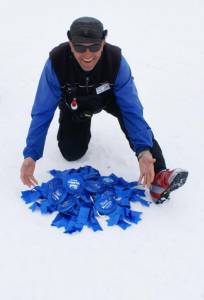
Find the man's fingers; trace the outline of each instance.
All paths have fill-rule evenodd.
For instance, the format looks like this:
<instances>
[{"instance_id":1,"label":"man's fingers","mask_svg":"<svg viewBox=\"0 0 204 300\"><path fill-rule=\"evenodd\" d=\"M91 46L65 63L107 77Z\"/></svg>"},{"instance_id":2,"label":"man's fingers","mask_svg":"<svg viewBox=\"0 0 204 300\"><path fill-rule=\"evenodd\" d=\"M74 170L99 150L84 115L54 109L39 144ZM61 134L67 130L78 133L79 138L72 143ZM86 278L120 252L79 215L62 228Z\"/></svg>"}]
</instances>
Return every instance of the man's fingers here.
<instances>
[{"instance_id":1,"label":"man's fingers","mask_svg":"<svg viewBox=\"0 0 204 300\"><path fill-rule=\"evenodd\" d=\"M30 180L25 179L23 182L23 184L29 187L31 187L31 185L29 181Z\"/></svg>"},{"instance_id":2,"label":"man's fingers","mask_svg":"<svg viewBox=\"0 0 204 300\"><path fill-rule=\"evenodd\" d=\"M27 179L26 177L25 182L24 184L29 187L31 187L32 183L30 181L28 177Z\"/></svg>"},{"instance_id":3,"label":"man's fingers","mask_svg":"<svg viewBox=\"0 0 204 300\"><path fill-rule=\"evenodd\" d=\"M147 180L146 184L149 189L150 186L152 181L151 178L152 178L151 173L148 173L147 176Z\"/></svg>"},{"instance_id":4,"label":"man's fingers","mask_svg":"<svg viewBox=\"0 0 204 300\"><path fill-rule=\"evenodd\" d=\"M148 178L147 174L145 174L144 179L144 185L147 186Z\"/></svg>"},{"instance_id":5,"label":"man's fingers","mask_svg":"<svg viewBox=\"0 0 204 300\"><path fill-rule=\"evenodd\" d=\"M37 180L33 177L35 176L27 176L29 175L25 176L26 175L22 176L21 175L21 179L23 183L23 184L29 187L34 186L38 184Z\"/></svg>"},{"instance_id":6,"label":"man's fingers","mask_svg":"<svg viewBox=\"0 0 204 300\"><path fill-rule=\"evenodd\" d=\"M33 184L33 185L37 185L38 183L34 176L32 176L31 175L30 180Z\"/></svg>"},{"instance_id":7,"label":"man's fingers","mask_svg":"<svg viewBox=\"0 0 204 300\"><path fill-rule=\"evenodd\" d=\"M28 181L30 185L30 186L34 186L37 185L37 180L33 177L35 176L30 176L28 177Z\"/></svg>"},{"instance_id":8,"label":"man's fingers","mask_svg":"<svg viewBox=\"0 0 204 300\"><path fill-rule=\"evenodd\" d=\"M21 179L24 185L28 185L28 181L26 176L21 175Z\"/></svg>"},{"instance_id":9,"label":"man's fingers","mask_svg":"<svg viewBox=\"0 0 204 300\"><path fill-rule=\"evenodd\" d=\"M154 169L152 173L151 172L151 177L150 181L152 181L149 183L152 183L154 179L155 175Z\"/></svg>"},{"instance_id":10,"label":"man's fingers","mask_svg":"<svg viewBox=\"0 0 204 300\"><path fill-rule=\"evenodd\" d=\"M152 182L153 182L154 176L154 171L150 170L152 171L149 171L145 173L140 175L139 180L140 183L148 187L148 188L150 187Z\"/></svg>"},{"instance_id":11,"label":"man's fingers","mask_svg":"<svg viewBox=\"0 0 204 300\"><path fill-rule=\"evenodd\" d=\"M138 180L140 184L144 184L145 176L145 174L140 174L139 180Z\"/></svg>"},{"instance_id":12,"label":"man's fingers","mask_svg":"<svg viewBox=\"0 0 204 300\"><path fill-rule=\"evenodd\" d=\"M143 185L145 186L146 185L146 181L147 179L146 174L143 174L140 181L139 182Z\"/></svg>"},{"instance_id":13,"label":"man's fingers","mask_svg":"<svg viewBox=\"0 0 204 300\"><path fill-rule=\"evenodd\" d=\"M150 170L147 174L147 184L146 182L148 189L150 187L152 182L153 182L154 178L154 170Z\"/></svg>"}]
</instances>

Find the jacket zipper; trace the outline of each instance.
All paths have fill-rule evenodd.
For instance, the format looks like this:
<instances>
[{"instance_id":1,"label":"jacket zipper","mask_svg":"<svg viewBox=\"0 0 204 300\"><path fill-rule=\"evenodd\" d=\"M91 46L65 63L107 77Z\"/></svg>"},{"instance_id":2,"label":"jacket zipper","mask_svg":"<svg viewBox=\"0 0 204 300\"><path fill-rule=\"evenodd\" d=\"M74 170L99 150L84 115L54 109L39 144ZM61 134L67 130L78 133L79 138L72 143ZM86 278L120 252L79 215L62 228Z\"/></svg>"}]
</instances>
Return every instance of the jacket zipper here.
<instances>
[{"instance_id":1,"label":"jacket zipper","mask_svg":"<svg viewBox=\"0 0 204 300\"><path fill-rule=\"evenodd\" d=\"M87 96L89 91L89 89L88 91L89 85L89 77L86 77L86 88Z\"/></svg>"}]
</instances>

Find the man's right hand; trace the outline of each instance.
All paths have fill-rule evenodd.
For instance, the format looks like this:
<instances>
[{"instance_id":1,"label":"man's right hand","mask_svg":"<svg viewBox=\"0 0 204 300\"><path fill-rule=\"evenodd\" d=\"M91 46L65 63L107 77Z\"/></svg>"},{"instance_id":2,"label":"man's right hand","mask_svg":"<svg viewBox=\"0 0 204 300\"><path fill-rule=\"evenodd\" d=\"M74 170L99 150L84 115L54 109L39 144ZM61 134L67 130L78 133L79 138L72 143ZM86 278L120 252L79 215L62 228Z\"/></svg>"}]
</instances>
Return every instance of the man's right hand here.
<instances>
[{"instance_id":1,"label":"man's right hand","mask_svg":"<svg viewBox=\"0 0 204 300\"><path fill-rule=\"evenodd\" d=\"M37 185L38 183L33 174L34 174L35 166L36 162L30 157L26 158L25 158L21 167L20 173L20 177L24 185L27 185L29 187Z\"/></svg>"}]
</instances>

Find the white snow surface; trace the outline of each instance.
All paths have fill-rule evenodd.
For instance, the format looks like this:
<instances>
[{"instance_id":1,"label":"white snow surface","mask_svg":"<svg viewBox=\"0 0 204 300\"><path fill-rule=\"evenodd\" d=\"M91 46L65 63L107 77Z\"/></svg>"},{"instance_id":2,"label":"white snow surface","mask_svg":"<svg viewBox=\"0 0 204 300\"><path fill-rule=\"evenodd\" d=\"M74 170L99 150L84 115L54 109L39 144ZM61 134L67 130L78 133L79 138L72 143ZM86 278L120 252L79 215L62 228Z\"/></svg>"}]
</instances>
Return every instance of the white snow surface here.
<instances>
[{"instance_id":1,"label":"white snow surface","mask_svg":"<svg viewBox=\"0 0 204 300\"><path fill-rule=\"evenodd\" d=\"M203 157L204 145L202 133L204 129L203 114L203 104L204 86L203 82L204 58L204 2L200 0L163 0L105 1L39 1L8 1L0 1L0 123L1 141L0 154L1 206L0 229L0 297L4 300L54 300L58 299L85 300L91 299L104 300L195 300L204 299L204 217L203 180L204 161ZM162 148L169 168L179 167L189 169L189 177L185 186L172 194L171 200L160 206L152 205L148 209L135 204L136 209L143 212L142 221L124 231L116 227L110 227L102 220L104 231L95 233L86 228L80 233L65 236L62 230L49 226L55 215L49 216L31 212L20 197L20 191L27 189L20 181L19 176L20 167L23 160L22 154L30 121L30 114L40 74L51 49L66 40L66 32L74 18L87 15L94 16L102 20L109 33L107 42L120 46L131 67L142 104L145 116ZM105 113L94 116L92 124L92 139L87 154L79 161L70 163L65 161L60 154L56 142L56 136L58 125L58 110L49 129L43 158L38 161L35 174L40 184L52 177L47 173L51 169L66 169L89 165L96 167L104 176L113 173L130 181L139 179L138 163L117 123L113 117Z\"/></svg>"}]
</instances>

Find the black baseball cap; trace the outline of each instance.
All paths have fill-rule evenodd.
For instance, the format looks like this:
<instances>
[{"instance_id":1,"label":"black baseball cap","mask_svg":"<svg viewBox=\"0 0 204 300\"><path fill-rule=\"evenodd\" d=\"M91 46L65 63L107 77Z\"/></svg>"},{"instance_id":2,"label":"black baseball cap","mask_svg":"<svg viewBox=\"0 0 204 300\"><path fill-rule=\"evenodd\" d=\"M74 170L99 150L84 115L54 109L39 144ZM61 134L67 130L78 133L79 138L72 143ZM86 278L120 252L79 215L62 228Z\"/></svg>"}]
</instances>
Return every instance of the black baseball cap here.
<instances>
[{"instance_id":1,"label":"black baseball cap","mask_svg":"<svg viewBox=\"0 0 204 300\"><path fill-rule=\"evenodd\" d=\"M73 22L70 27L70 30L68 30L67 35L70 41L71 41L75 43L90 43L101 42L101 40L105 39L105 38L107 34L107 30L104 30L103 25L98 19L91 17L81 17L73 21Z\"/></svg>"}]
</instances>

